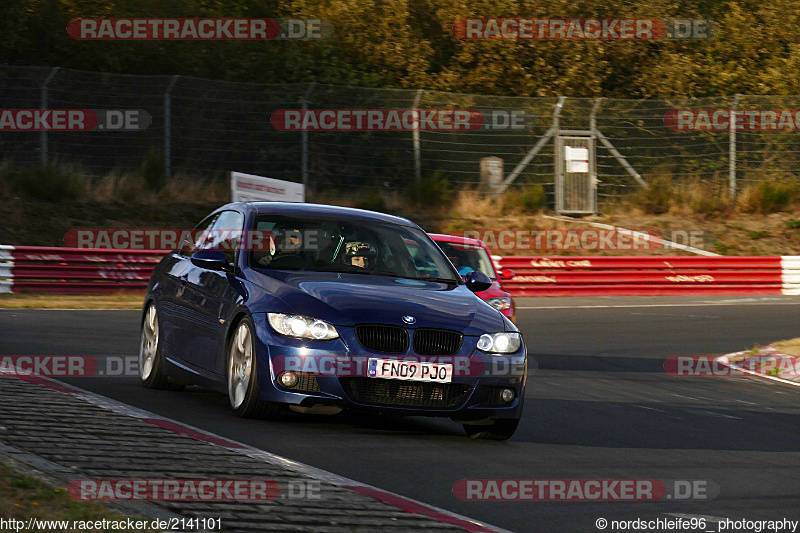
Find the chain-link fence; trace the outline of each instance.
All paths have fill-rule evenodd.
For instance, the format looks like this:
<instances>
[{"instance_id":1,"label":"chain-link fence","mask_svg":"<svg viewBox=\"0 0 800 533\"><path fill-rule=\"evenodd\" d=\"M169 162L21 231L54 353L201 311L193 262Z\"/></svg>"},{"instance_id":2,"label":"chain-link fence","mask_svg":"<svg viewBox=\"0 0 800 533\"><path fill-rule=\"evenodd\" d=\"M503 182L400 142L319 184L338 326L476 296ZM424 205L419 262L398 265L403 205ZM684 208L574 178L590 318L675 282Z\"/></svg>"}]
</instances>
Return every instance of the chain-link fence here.
<instances>
[{"instance_id":1,"label":"chain-link fence","mask_svg":"<svg viewBox=\"0 0 800 533\"><path fill-rule=\"evenodd\" d=\"M794 175L800 162L800 97L747 96L676 100L631 100L501 97L416 90L376 89L316 84L251 84L172 76L138 76L35 67L0 67L0 109L142 109L153 118L144 131L93 131L75 132L10 131L0 122L0 157L23 164L50 161L76 162L97 176L137 168L152 151L163 157L168 175L221 176L232 170L306 183L313 190L368 188L402 189L417 180L439 175L455 187L480 183L480 159L489 156L502 157L507 185L543 184L550 195L554 181L554 137L563 132L585 131L596 137L596 168L599 198L618 196L660 177L708 180L727 188L744 180L756 180L775 175ZM270 122L277 110L366 109L481 110L485 115L524 112L524 121L519 127L460 130L434 129L391 131L283 131ZM740 126L729 128L731 115Z\"/></svg>"}]
</instances>

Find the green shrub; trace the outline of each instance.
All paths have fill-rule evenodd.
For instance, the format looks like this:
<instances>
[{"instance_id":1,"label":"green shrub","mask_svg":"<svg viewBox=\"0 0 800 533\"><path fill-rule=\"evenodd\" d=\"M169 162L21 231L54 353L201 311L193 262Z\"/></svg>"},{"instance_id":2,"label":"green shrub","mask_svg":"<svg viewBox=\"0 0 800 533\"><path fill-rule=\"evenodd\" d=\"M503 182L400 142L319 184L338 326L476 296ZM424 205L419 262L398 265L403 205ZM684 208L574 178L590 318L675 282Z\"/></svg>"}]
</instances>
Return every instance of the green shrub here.
<instances>
[{"instance_id":1,"label":"green shrub","mask_svg":"<svg viewBox=\"0 0 800 533\"><path fill-rule=\"evenodd\" d=\"M428 206L432 208L439 207L446 207L452 204L454 200L452 192L447 181L444 177L443 171L439 170L428 177L423 179L417 183L412 184L408 190L408 198L413 204Z\"/></svg>"},{"instance_id":2,"label":"green shrub","mask_svg":"<svg viewBox=\"0 0 800 533\"><path fill-rule=\"evenodd\" d=\"M795 177L783 177L763 180L747 185L737 197L737 208L744 212L759 213L763 214L782 211L794 204L800 203L800 184Z\"/></svg>"},{"instance_id":3,"label":"green shrub","mask_svg":"<svg viewBox=\"0 0 800 533\"><path fill-rule=\"evenodd\" d=\"M13 187L14 189L13 179L14 173L11 164L7 162L3 162L0 166L0 199L11 199L13 195Z\"/></svg>"},{"instance_id":4,"label":"green shrub","mask_svg":"<svg viewBox=\"0 0 800 533\"><path fill-rule=\"evenodd\" d=\"M648 182L649 188L640 190L632 195L633 204L640 206L647 214L663 214L669 211L674 197L674 192L670 178L659 178Z\"/></svg>"},{"instance_id":5,"label":"green shrub","mask_svg":"<svg viewBox=\"0 0 800 533\"><path fill-rule=\"evenodd\" d=\"M545 206L547 198L544 186L540 184L533 184L516 191L503 193L503 203L507 210L518 210L527 213L535 213Z\"/></svg>"},{"instance_id":6,"label":"green shrub","mask_svg":"<svg viewBox=\"0 0 800 533\"><path fill-rule=\"evenodd\" d=\"M160 191L166 184L166 169L163 154L160 150L154 148L149 150L139 170L140 175L144 182L148 190L155 192Z\"/></svg>"},{"instance_id":7,"label":"green shrub","mask_svg":"<svg viewBox=\"0 0 800 533\"><path fill-rule=\"evenodd\" d=\"M78 199L85 194L87 181L80 171L73 167L55 163L49 163L26 167L8 164L4 164L0 170L0 179L5 183L4 188L14 194L30 199L47 201L52 202L73 201Z\"/></svg>"},{"instance_id":8,"label":"green shrub","mask_svg":"<svg viewBox=\"0 0 800 533\"><path fill-rule=\"evenodd\" d=\"M387 212L387 204L381 191L379 190L373 190L357 198L354 203L354 207L361 209L382 212Z\"/></svg>"},{"instance_id":9,"label":"green shrub","mask_svg":"<svg viewBox=\"0 0 800 533\"><path fill-rule=\"evenodd\" d=\"M800 183L784 180L765 180L759 184L757 191L756 200L757 210L761 213L769 213L781 211L790 205L797 202L800 198Z\"/></svg>"}]
</instances>

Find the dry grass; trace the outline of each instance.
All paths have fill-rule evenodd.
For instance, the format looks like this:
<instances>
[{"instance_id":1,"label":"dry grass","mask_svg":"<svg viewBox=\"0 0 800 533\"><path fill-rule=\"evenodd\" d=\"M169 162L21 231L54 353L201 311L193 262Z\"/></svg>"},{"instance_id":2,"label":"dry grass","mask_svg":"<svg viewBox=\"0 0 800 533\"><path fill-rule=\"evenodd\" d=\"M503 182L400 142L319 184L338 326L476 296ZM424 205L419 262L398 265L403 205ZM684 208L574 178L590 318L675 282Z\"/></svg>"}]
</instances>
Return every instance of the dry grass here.
<instances>
[{"instance_id":1,"label":"dry grass","mask_svg":"<svg viewBox=\"0 0 800 533\"><path fill-rule=\"evenodd\" d=\"M646 232L656 232L666 239L724 255L800 255L800 232L797 227L800 222L800 211L764 215L743 213L721 213L713 217L695 214L669 213L658 215L646 214L642 211L620 206L598 216L585 217L579 220L602 223L631 230ZM463 215L454 211L435 228L442 233L463 235L465 230L478 231L482 236L485 230L538 231L554 229L563 230L586 230L592 227L578 221L569 223L554 221L543 214L533 215L501 215L488 210L479 215L467 212ZM595 251L590 254L611 255L686 255L690 253L664 247L650 250L609 250ZM501 255L582 255L579 250L571 252L554 250L513 249L504 251Z\"/></svg>"},{"instance_id":2,"label":"dry grass","mask_svg":"<svg viewBox=\"0 0 800 533\"><path fill-rule=\"evenodd\" d=\"M144 294L140 292L123 293L104 295L57 295L35 294L0 294L0 308L10 309L15 308L48 309L142 309Z\"/></svg>"},{"instance_id":3,"label":"dry grass","mask_svg":"<svg viewBox=\"0 0 800 533\"><path fill-rule=\"evenodd\" d=\"M668 214L679 215L700 215L713 216L721 214L733 214L746 213L765 214L790 211L800 206L800 180L795 176L777 176L769 178L758 176L746 181L740 181L735 201L730 201L727 182L717 177L711 179L677 180L667 175L652 179L646 179L649 189L640 189L612 203L607 203L601 207L604 213L612 213L621 210L630 210L636 213L656 215Z\"/></svg>"},{"instance_id":4,"label":"dry grass","mask_svg":"<svg viewBox=\"0 0 800 533\"><path fill-rule=\"evenodd\" d=\"M475 218L494 217L501 213L505 214L502 197L496 197L479 193L477 190L465 189L457 193L452 209L456 213L464 217Z\"/></svg>"},{"instance_id":5,"label":"dry grass","mask_svg":"<svg viewBox=\"0 0 800 533\"><path fill-rule=\"evenodd\" d=\"M230 202L230 193L229 184L223 180L201 180L193 179L184 174L177 174L160 189L156 191L150 190L145 182L137 173L113 173L99 180L92 181L87 178L85 199L103 202L119 201L143 204L154 204L173 201L191 203L202 203L215 202L222 204Z\"/></svg>"},{"instance_id":6,"label":"dry grass","mask_svg":"<svg viewBox=\"0 0 800 533\"><path fill-rule=\"evenodd\" d=\"M76 166L54 165L26 170L0 163L0 217L6 222L0 225L0 243L53 246L63 244L63 235L72 227L113 228L192 227L212 209L229 201L229 185L226 180L202 181L180 174L154 191L157 181L142 170L111 174L103 178L92 178ZM742 181L736 205L728 203L724 179L702 181L698 180L647 179L651 190L639 190L615 202L602 202L600 216L583 218L639 231L655 230L702 231L704 243L699 247L725 255L800 255L800 184L796 177L784 176L765 181L750 175L751 181ZM539 184L512 190L498 197L472 189L453 190L444 178L435 176L405 191L393 191L383 188L366 188L348 196L325 190L310 190L309 201L337 205L346 205L406 216L430 232L461 233L465 230L536 230L589 228L585 225L557 223L544 217L546 210L544 189Z\"/></svg>"},{"instance_id":7,"label":"dry grass","mask_svg":"<svg viewBox=\"0 0 800 533\"><path fill-rule=\"evenodd\" d=\"M489 217L523 215L531 215L543 211L545 199L543 187L534 185L521 190L511 190L499 196L484 193L476 189L468 188L457 191L452 208L453 212L463 217Z\"/></svg>"},{"instance_id":8,"label":"dry grass","mask_svg":"<svg viewBox=\"0 0 800 533\"><path fill-rule=\"evenodd\" d=\"M198 180L187 175L179 173L172 178L159 193L159 201L164 197L168 198L174 201L181 201L193 203L200 203L215 202L221 205L230 202L231 196L230 184L228 180Z\"/></svg>"},{"instance_id":9,"label":"dry grass","mask_svg":"<svg viewBox=\"0 0 800 533\"><path fill-rule=\"evenodd\" d=\"M778 351L785 354L800 357L800 337L791 339L773 343L773 344Z\"/></svg>"},{"instance_id":10,"label":"dry grass","mask_svg":"<svg viewBox=\"0 0 800 533\"><path fill-rule=\"evenodd\" d=\"M18 199L41 200L57 203L69 201L92 202L118 202L151 205L165 202L208 203L214 202L222 204L230 201L230 186L227 180L198 179L177 172L170 181L161 183L149 182L143 171L114 171L104 177L96 177L79 166L68 164L54 164L31 167L21 167L5 162L0 165L0 199L14 200Z\"/></svg>"}]
</instances>

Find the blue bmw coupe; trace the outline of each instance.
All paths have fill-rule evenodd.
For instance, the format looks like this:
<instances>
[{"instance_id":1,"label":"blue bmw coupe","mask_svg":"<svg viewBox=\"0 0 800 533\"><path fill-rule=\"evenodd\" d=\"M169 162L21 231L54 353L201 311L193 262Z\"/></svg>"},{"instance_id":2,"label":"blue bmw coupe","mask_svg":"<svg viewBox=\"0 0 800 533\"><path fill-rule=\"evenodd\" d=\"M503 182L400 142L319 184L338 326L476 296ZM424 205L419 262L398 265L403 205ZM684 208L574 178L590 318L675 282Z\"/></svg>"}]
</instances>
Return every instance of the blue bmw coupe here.
<instances>
[{"instance_id":1,"label":"blue bmw coupe","mask_svg":"<svg viewBox=\"0 0 800 533\"><path fill-rule=\"evenodd\" d=\"M143 313L139 362L140 378L146 388L180 389L186 384L202 385L227 394L234 414L241 417L274 417L287 407L298 412L335 413L343 409L364 410L394 415L448 417L462 424L469 437L504 441L516 430L523 406L527 368L527 351L516 325L472 293L486 289L492 281L481 272L472 272L463 279L432 239L421 228L407 219L359 209L299 203L254 202L225 204L203 220L176 251L167 254L155 268L147 290Z\"/></svg>"}]
</instances>

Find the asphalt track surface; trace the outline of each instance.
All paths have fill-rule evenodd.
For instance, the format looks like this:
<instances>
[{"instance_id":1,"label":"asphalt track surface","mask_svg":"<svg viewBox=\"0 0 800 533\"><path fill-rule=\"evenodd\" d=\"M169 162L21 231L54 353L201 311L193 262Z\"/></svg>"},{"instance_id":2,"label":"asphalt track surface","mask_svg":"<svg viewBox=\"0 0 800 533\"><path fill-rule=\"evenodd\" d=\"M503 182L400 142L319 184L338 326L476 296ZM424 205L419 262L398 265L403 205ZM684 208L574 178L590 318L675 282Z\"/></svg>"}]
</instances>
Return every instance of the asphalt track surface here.
<instances>
[{"instance_id":1,"label":"asphalt track surface","mask_svg":"<svg viewBox=\"0 0 800 533\"><path fill-rule=\"evenodd\" d=\"M418 418L394 419L349 415L330 417L290 414L278 421L239 420L230 415L226 397L194 386L180 393L141 389L137 377L97 377L62 380L88 390L227 437L323 469L514 531L597 531L595 520L673 519L677 516L709 516L708 531L717 531L716 519L800 520L800 388L750 377L675 377L664 373L663 362L670 355L721 354L800 335L800 297L520 298L518 319L532 359L523 420L516 435L508 442L475 441L462 436L460 426L448 420ZM138 352L138 311L0 310L0 355L51 355L132 356ZM703 480L720 491L711 501L605 502L477 502L456 500L451 489L459 479L626 479Z\"/></svg>"}]
</instances>

